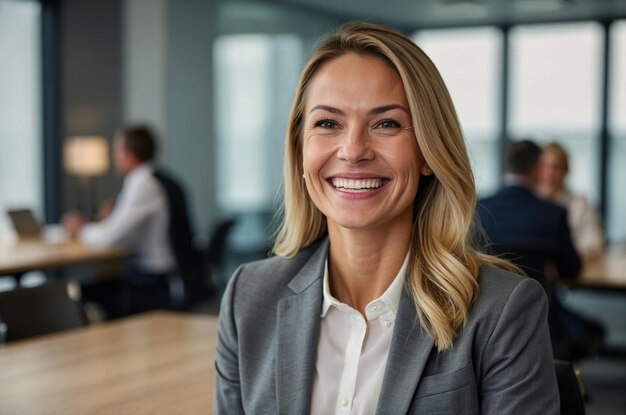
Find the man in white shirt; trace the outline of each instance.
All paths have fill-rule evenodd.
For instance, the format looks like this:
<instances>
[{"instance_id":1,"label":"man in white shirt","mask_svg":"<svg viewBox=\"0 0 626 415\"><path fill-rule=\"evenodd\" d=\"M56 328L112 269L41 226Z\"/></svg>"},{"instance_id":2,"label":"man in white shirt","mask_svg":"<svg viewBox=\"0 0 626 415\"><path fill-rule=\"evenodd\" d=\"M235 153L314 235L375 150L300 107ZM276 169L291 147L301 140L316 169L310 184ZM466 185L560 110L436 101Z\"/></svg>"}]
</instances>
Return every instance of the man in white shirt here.
<instances>
[{"instance_id":1,"label":"man in white shirt","mask_svg":"<svg viewBox=\"0 0 626 415\"><path fill-rule=\"evenodd\" d=\"M131 248L135 255L128 265L126 276L131 283L140 284L162 277L176 268L176 262L169 238L169 213L167 197L163 188L155 176L152 162L156 153L156 142L149 128L137 126L124 129L115 136L113 146L113 159L118 172L125 176L122 190L114 206L110 211L100 215L102 220L95 222L87 222L85 216L78 212L68 212L62 219L63 224L68 232L85 244L95 246L125 246Z\"/></svg>"}]
</instances>

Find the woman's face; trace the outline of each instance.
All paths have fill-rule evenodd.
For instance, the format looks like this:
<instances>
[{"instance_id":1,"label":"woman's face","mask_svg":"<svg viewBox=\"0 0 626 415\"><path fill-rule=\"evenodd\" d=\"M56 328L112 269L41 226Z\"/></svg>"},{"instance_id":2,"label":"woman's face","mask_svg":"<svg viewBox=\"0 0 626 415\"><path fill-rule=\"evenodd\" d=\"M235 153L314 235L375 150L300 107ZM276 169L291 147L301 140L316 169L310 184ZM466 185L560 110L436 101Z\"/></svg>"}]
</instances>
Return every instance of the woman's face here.
<instances>
[{"instance_id":1,"label":"woman's face","mask_svg":"<svg viewBox=\"0 0 626 415\"><path fill-rule=\"evenodd\" d=\"M559 190L563 185L566 174L565 167L558 153L549 149L542 152L540 159L540 184L545 187L554 190Z\"/></svg>"},{"instance_id":2,"label":"woman's face","mask_svg":"<svg viewBox=\"0 0 626 415\"><path fill-rule=\"evenodd\" d=\"M323 65L310 82L305 105L303 136L303 166L308 192L313 202L327 218L329 226L335 225L352 229L364 229L387 224L391 221L412 221L413 204L419 182L421 170L426 170L425 163L417 144L407 100L402 82L396 71L380 59L348 53Z\"/></svg>"}]
</instances>

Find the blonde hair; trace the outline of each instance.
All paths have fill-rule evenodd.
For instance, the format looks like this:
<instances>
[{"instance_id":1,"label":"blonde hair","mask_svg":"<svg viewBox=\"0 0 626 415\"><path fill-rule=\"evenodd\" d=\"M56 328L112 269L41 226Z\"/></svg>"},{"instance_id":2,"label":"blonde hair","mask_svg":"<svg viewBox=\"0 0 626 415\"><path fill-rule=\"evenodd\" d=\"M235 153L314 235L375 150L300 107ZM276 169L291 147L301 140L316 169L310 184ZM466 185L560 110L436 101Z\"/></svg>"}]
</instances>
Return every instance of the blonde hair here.
<instances>
[{"instance_id":1,"label":"blonde hair","mask_svg":"<svg viewBox=\"0 0 626 415\"><path fill-rule=\"evenodd\" d=\"M302 136L304 109L308 85L321 66L331 60L348 53L378 57L386 62L397 71L402 80L412 116L416 139L423 156L434 174L421 179L415 201L411 248L411 258L406 284L415 304L421 325L433 339L439 351L451 348L456 332L466 324L470 305L478 288L477 280L480 264L488 263L511 269L507 262L481 253L472 246L473 221L476 199L474 180L460 126L449 93L436 67L422 50L404 35L381 26L365 23L349 23L319 45L306 64L296 89L287 128L285 149L283 222L273 249L278 256L292 257L301 249L313 243L326 234L326 219L309 198L302 175Z\"/></svg>"}]
</instances>

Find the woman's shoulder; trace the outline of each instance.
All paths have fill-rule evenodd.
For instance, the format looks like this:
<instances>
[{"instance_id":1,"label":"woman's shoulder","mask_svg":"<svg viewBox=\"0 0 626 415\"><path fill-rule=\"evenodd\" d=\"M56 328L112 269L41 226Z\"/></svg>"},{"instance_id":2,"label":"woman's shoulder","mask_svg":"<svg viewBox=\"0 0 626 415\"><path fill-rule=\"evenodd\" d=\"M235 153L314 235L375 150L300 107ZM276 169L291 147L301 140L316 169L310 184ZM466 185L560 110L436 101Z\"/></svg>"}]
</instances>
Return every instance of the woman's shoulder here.
<instances>
[{"instance_id":1,"label":"woman's shoulder","mask_svg":"<svg viewBox=\"0 0 626 415\"><path fill-rule=\"evenodd\" d=\"M292 280L299 272L319 250L321 248L320 243L316 243L308 247L304 248L293 257L287 258L276 256L256 261L243 264L236 270L231 278L229 285L234 285L235 292L243 295L256 293L256 296L262 292L277 294L284 290Z\"/></svg>"},{"instance_id":2,"label":"woman's shoulder","mask_svg":"<svg viewBox=\"0 0 626 415\"><path fill-rule=\"evenodd\" d=\"M593 205L590 200L586 195L579 193L574 193L569 191L565 191L559 194L559 196L564 206L566 206L569 211L576 210L582 210L593 209Z\"/></svg>"},{"instance_id":3,"label":"woman's shoulder","mask_svg":"<svg viewBox=\"0 0 626 415\"><path fill-rule=\"evenodd\" d=\"M485 264L481 266L478 280L481 288L490 287L493 289L507 290L512 288L525 278L524 276L492 265Z\"/></svg>"},{"instance_id":4,"label":"woman's shoulder","mask_svg":"<svg viewBox=\"0 0 626 415\"><path fill-rule=\"evenodd\" d=\"M462 334L456 341L460 348L463 343L471 344L473 348L480 352L474 357L481 363L483 358L482 351L490 339L494 338L494 333L500 333L504 331L521 329L533 324L537 320L536 316L547 315L547 298L541 285L534 279L503 270L490 265L483 265L480 272L478 289L470 310L467 323Z\"/></svg>"},{"instance_id":5,"label":"woman's shoulder","mask_svg":"<svg viewBox=\"0 0 626 415\"><path fill-rule=\"evenodd\" d=\"M516 303L520 298L524 298L528 300L533 300L541 302L541 297L545 298L545 294L541 285L534 279L511 272L489 265L482 265L478 279L479 285L477 295L474 301L474 309L478 308L481 311L487 312L489 310L495 311L497 310L501 311L511 302Z\"/></svg>"}]
</instances>

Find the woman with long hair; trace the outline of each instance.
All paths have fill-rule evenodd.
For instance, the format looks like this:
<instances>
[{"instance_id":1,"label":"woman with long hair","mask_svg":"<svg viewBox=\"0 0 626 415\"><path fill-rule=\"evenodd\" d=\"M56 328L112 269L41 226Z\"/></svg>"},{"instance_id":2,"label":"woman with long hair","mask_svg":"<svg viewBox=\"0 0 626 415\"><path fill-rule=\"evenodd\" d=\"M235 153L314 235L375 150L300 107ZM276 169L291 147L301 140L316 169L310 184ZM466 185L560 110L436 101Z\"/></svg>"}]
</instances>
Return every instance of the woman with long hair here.
<instances>
[{"instance_id":1,"label":"woman with long hair","mask_svg":"<svg viewBox=\"0 0 626 415\"><path fill-rule=\"evenodd\" d=\"M513 274L511 264L479 252L473 245L476 196L472 172L458 119L444 82L430 59L408 37L384 27L363 23L347 24L320 44L306 64L297 87L287 129L285 146L283 222L274 247L275 257L241 266L234 274L223 297L218 334L215 401L216 413L356 414L369 413L438 413L545 414L558 412L558 395L546 321L547 303L541 287L534 280Z\"/></svg>"}]
</instances>

